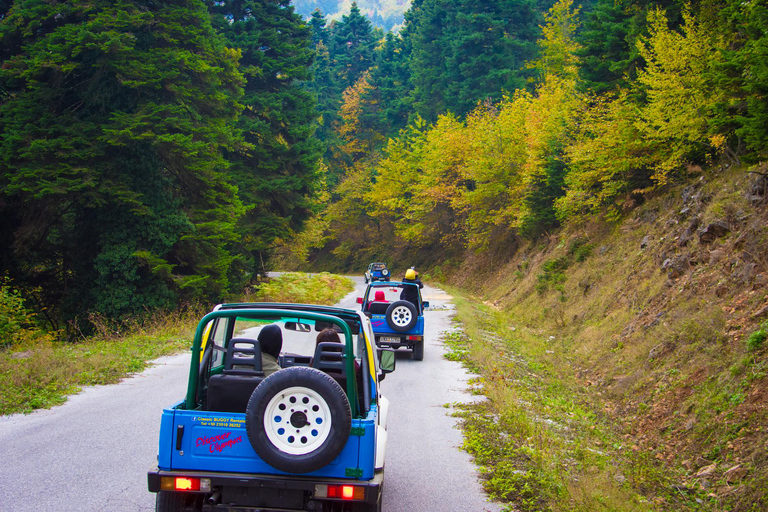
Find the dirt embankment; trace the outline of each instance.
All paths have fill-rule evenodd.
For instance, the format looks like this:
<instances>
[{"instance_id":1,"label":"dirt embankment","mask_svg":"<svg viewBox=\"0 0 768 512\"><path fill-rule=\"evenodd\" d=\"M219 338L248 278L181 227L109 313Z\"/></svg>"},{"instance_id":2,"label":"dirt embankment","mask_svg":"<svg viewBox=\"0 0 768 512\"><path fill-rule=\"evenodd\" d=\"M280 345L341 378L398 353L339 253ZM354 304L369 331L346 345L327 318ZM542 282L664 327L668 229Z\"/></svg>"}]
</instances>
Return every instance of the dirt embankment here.
<instances>
[{"instance_id":1,"label":"dirt embankment","mask_svg":"<svg viewBox=\"0 0 768 512\"><path fill-rule=\"evenodd\" d=\"M596 412L607 419L635 453L645 453L652 462L676 475L676 493L703 492L729 511L768 507L768 342L755 335L768 327L768 178L765 166L748 169L726 169L717 174L696 177L689 185L674 188L638 207L618 223L593 221L551 236L547 241L520 247L507 262L491 262L474 255L452 274L451 283L481 295L487 303L504 312L516 325L567 341L567 353L558 369L584 389Z\"/></svg>"}]
</instances>

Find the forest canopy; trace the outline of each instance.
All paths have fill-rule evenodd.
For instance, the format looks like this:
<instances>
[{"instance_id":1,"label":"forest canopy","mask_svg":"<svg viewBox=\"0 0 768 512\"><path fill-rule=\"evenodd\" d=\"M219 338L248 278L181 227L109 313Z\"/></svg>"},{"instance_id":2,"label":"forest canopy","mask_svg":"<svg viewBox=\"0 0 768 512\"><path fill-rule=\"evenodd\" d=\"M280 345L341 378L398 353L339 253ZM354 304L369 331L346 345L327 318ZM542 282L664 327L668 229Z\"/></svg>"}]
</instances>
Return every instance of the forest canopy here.
<instances>
[{"instance_id":1,"label":"forest canopy","mask_svg":"<svg viewBox=\"0 0 768 512\"><path fill-rule=\"evenodd\" d=\"M116 318L196 300L221 300L236 295L273 261L277 249L285 265L346 269L383 257L428 263L464 255L471 251L511 254L522 240L534 240L562 226L593 218L618 219L649 196L716 163L756 162L765 159L768 140L768 11L763 1L589 0L578 6L569 0L412 0L397 32L385 31L371 21L369 5L353 2L337 13L318 8L302 17L287 0L231 1L198 0L93 2L18 0L0 2L0 207L1 268L9 285L46 312L51 327L59 328L94 313Z\"/></svg>"}]
</instances>

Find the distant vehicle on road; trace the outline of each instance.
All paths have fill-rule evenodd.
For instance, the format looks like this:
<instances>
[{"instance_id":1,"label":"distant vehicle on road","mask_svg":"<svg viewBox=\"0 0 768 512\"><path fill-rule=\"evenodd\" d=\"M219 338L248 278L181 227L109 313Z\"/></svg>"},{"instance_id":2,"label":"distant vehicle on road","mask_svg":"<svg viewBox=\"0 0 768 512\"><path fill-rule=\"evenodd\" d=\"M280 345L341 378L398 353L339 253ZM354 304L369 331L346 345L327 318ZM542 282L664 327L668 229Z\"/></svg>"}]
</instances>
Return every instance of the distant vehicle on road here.
<instances>
[{"instance_id":1,"label":"distant vehicle on road","mask_svg":"<svg viewBox=\"0 0 768 512\"><path fill-rule=\"evenodd\" d=\"M373 282L369 284L363 297L357 298L357 303L361 304L363 313L370 317L377 346L396 349L402 347L412 350L414 360L423 360L424 348L424 309L429 307L429 303L422 300L420 290L417 284L404 282ZM415 301L402 300L403 292L406 287L410 287L416 292L409 294L416 297Z\"/></svg>"},{"instance_id":2,"label":"distant vehicle on road","mask_svg":"<svg viewBox=\"0 0 768 512\"><path fill-rule=\"evenodd\" d=\"M380 262L374 262L370 263L364 275L365 283L373 282L379 280L388 281L390 277L390 272L387 267L386 263Z\"/></svg>"},{"instance_id":3,"label":"distant vehicle on road","mask_svg":"<svg viewBox=\"0 0 768 512\"><path fill-rule=\"evenodd\" d=\"M332 307L291 304L222 304L200 320L193 342L188 387L184 399L162 411L157 468L148 473L148 489L156 494L156 512L275 510L329 512L334 511L381 512L388 401L381 395L379 385L384 374L395 370L394 350L376 349L371 322L362 312ZM266 353L276 350L271 342L282 335L279 369L265 378L262 368L262 344ZM317 342L317 333L334 329L342 342Z\"/></svg>"}]
</instances>

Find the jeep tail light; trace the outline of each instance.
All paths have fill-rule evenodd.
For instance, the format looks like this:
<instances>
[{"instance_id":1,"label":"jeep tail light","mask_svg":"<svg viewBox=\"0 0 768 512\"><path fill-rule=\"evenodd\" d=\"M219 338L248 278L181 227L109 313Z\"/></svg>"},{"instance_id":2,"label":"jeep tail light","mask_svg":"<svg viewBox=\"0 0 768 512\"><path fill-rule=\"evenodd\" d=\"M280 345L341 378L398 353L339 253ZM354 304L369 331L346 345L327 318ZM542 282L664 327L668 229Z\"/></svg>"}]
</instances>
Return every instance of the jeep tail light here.
<instances>
[{"instance_id":1,"label":"jeep tail light","mask_svg":"<svg viewBox=\"0 0 768 512\"><path fill-rule=\"evenodd\" d=\"M407 338L408 341L421 341L423 340L423 336L417 335L408 335Z\"/></svg>"},{"instance_id":2,"label":"jeep tail light","mask_svg":"<svg viewBox=\"0 0 768 512\"><path fill-rule=\"evenodd\" d=\"M161 477L161 490L166 491L210 492L211 488L211 484L210 479L206 478L182 477Z\"/></svg>"},{"instance_id":3,"label":"jeep tail light","mask_svg":"<svg viewBox=\"0 0 768 512\"><path fill-rule=\"evenodd\" d=\"M328 498L346 500L365 500L365 488L361 486L347 485L323 485L319 484L315 486L315 498Z\"/></svg>"}]
</instances>

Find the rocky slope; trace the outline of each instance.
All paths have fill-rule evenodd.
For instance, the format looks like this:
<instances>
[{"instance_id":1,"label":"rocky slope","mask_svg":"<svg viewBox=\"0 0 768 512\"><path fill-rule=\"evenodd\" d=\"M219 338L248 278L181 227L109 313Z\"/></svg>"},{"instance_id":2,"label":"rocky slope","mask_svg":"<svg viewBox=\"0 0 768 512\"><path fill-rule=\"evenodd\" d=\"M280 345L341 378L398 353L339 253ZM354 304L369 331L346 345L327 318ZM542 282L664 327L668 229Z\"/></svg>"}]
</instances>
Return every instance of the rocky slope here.
<instances>
[{"instance_id":1,"label":"rocky slope","mask_svg":"<svg viewBox=\"0 0 768 512\"><path fill-rule=\"evenodd\" d=\"M540 244L521 247L510 260L493 262L474 256L459 266L441 268L453 284L478 293L516 324L563 341L559 370L570 375L583 389L595 412L605 417L636 454L642 454L675 477L675 493L702 492L725 510L758 510L768 506L768 342L764 342L768 325L768 168L764 165L750 168L725 168L706 174L694 168L691 183L674 188L635 209L617 224L595 221L555 234Z\"/></svg>"}]
</instances>

